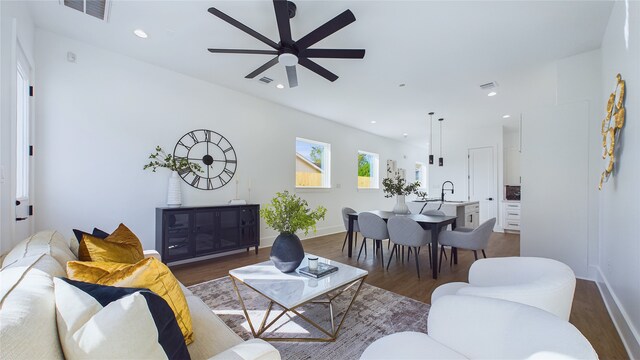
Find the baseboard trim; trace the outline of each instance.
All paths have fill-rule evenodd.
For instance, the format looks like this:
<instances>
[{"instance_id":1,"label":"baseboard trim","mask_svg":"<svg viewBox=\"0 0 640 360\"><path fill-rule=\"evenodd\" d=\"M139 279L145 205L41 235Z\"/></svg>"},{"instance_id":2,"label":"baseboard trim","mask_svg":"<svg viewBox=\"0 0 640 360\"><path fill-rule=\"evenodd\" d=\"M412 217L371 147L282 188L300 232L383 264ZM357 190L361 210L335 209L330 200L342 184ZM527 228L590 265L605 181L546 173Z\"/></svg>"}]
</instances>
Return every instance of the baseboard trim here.
<instances>
[{"instance_id":1,"label":"baseboard trim","mask_svg":"<svg viewBox=\"0 0 640 360\"><path fill-rule=\"evenodd\" d=\"M596 282L610 316L621 338L630 359L640 359L640 336L629 320L629 316L623 308L614 292L612 291L608 281L599 267L595 267L597 270L597 278Z\"/></svg>"}]
</instances>

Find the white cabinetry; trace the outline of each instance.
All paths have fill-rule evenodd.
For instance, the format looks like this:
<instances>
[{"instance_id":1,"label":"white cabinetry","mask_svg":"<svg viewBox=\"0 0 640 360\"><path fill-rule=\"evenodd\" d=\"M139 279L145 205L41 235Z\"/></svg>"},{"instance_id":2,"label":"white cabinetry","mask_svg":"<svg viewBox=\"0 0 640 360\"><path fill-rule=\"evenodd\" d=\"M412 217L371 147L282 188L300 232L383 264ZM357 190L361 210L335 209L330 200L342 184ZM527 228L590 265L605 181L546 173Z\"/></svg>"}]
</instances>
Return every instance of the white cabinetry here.
<instances>
[{"instance_id":1,"label":"white cabinetry","mask_svg":"<svg viewBox=\"0 0 640 360\"><path fill-rule=\"evenodd\" d=\"M504 215L503 213L504 225L504 230L513 231L520 231L520 215L521 207L520 202L506 201L503 203L503 207Z\"/></svg>"},{"instance_id":2,"label":"white cabinetry","mask_svg":"<svg viewBox=\"0 0 640 360\"><path fill-rule=\"evenodd\" d=\"M458 212L464 212L464 223L462 226L466 228L477 228L479 225L479 206L478 202L473 204L467 205L463 207L458 207ZM458 214L459 219L461 214Z\"/></svg>"}]
</instances>

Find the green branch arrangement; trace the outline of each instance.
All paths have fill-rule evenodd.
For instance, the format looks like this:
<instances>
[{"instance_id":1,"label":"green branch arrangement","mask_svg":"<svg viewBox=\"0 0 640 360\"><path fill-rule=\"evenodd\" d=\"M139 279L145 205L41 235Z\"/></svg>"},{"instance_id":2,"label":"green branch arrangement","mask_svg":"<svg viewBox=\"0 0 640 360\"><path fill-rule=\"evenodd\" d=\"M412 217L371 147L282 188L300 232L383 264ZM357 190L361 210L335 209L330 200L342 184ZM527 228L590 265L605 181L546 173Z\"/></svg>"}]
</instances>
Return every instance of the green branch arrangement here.
<instances>
[{"instance_id":1,"label":"green branch arrangement","mask_svg":"<svg viewBox=\"0 0 640 360\"><path fill-rule=\"evenodd\" d=\"M324 219L327 209L322 206L317 207L315 210L311 211L306 200L302 199L294 194L291 194L287 191L276 193L276 196L272 199L270 203L260 210L260 214L268 226L281 233L290 234L294 234L298 231L303 231L306 236L310 230L316 231L316 225L317 221Z\"/></svg>"},{"instance_id":2,"label":"green branch arrangement","mask_svg":"<svg viewBox=\"0 0 640 360\"><path fill-rule=\"evenodd\" d=\"M152 159L148 164L144 165L143 170L152 169L153 172L156 172L157 168L166 168L172 171L178 171L187 170L195 172L202 172L202 168L199 164L190 162L185 158L177 158L171 154L167 154L159 145L155 148L156 152L149 155L149 159Z\"/></svg>"},{"instance_id":3,"label":"green branch arrangement","mask_svg":"<svg viewBox=\"0 0 640 360\"><path fill-rule=\"evenodd\" d=\"M382 180L384 194L387 199L396 195L408 195L412 194L417 193L420 186L420 182L408 183L399 174L394 178L386 178Z\"/></svg>"}]
</instances>

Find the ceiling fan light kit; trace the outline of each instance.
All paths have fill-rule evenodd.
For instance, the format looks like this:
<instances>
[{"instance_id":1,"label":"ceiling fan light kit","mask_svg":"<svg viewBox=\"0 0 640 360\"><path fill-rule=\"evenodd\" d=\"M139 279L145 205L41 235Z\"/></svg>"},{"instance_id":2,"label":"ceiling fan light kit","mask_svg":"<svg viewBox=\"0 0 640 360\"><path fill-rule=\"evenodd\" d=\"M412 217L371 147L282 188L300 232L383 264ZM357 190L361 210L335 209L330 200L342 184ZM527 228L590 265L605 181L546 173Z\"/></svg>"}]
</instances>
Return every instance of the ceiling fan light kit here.
<instances>
[{"instance_id":1,"label":"ceiling fan light kit","mask_svg":"<svg viewBox=\"0 0 640 360\"><path fill-rule=\"evenodd\" d=\"M242 54L275 55L275 57L244 77L248 79L252 79L279 63L285 66L289 87L292 88L298 85L296 65L300 65L332 82L338 79L337 75L311 60L311 58L364 59L365 49L327 49L309 48L312 46L355 21L355 16L350 10L346 10L327 22L296 41L293 40L291 32L290 21L295 15L297 7L293 2L282 0L273 0L280 41L279 44L275 42L238 21L214 7L209 8L208 12L269 46L274 50L219 49L209 48L208 51L212 53Z\"/></svg>"}]
</instances>

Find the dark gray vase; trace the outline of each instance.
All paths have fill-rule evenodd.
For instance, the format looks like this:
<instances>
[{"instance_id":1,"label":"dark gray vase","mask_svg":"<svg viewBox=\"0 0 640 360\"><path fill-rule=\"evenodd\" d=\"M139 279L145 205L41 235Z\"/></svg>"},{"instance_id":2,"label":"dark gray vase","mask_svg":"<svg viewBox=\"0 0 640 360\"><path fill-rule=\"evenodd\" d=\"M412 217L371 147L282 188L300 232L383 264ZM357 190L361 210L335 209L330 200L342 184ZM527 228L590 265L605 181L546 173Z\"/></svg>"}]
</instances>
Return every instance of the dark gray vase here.
<instances>
[{"instance_id":1,"label":"dark gray vase","mask_svg":"<svg viewBox=\"0 0 640 360\"><path fill-rule=\"evenodd\" d=\"M295 234L282 233L277 236L271 250L270 257L276 268L284 273L292 272L300 265L305 256L301 241Z\"/></svg>"}]
</instances>

